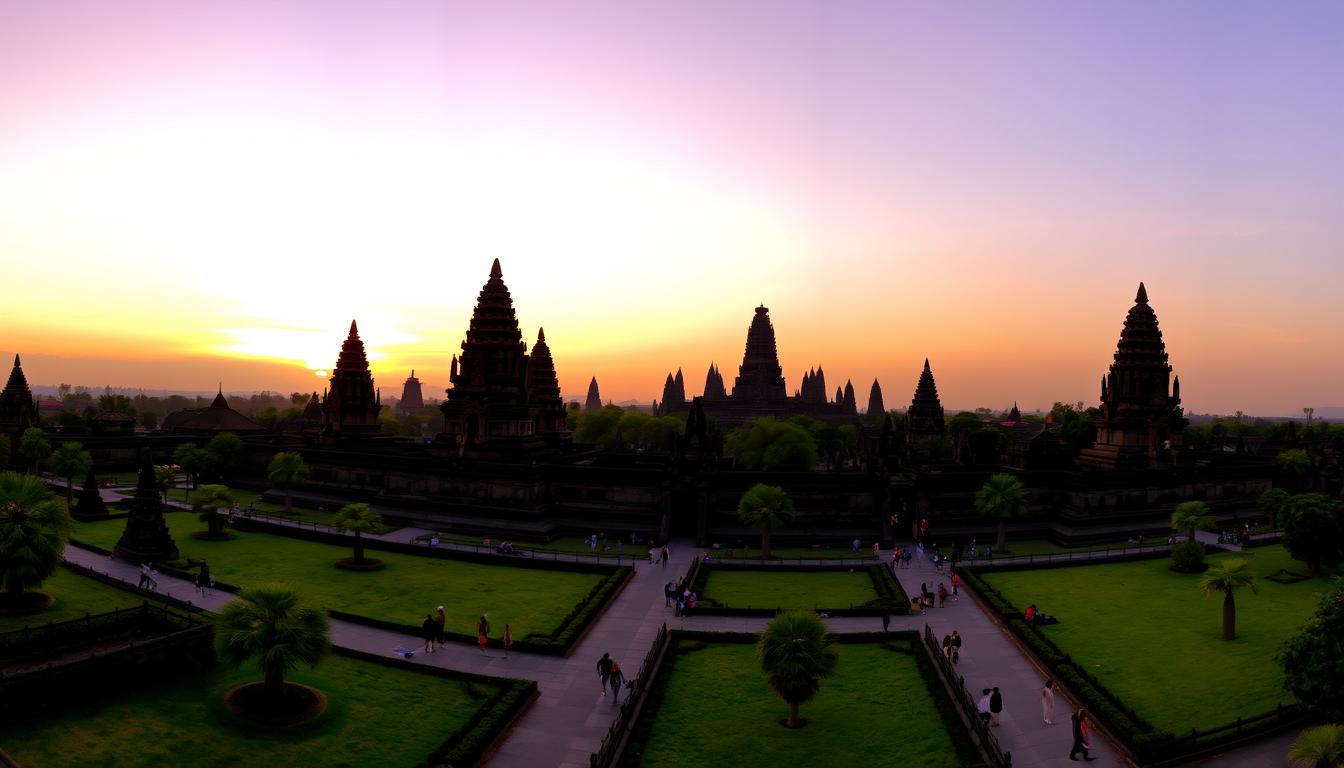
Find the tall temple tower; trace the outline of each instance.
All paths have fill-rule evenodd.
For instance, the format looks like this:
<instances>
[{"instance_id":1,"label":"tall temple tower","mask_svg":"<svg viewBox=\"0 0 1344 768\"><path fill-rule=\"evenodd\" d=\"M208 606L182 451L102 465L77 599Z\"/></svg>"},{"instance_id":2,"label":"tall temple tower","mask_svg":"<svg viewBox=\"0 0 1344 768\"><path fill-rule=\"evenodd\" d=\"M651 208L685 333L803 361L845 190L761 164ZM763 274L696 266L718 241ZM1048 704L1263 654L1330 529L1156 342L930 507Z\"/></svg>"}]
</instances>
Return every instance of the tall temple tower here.
<instances>
[{"instance_id":1,"label":"tall temple tower","mask_svg":"<svg viewBox=\"0 0 1344 768\"><path fill-rule=\"evenodd\" d=\"M686 399L683 372L679 367L674 375L670 372L665 381L662 396L662 402L658 412L661 416L684 411L689 405Z\"/></svg>"},{"instance_id":2,"label":"tall temple tower","mask_svg":"<svg viewBox=\"0 0 1344 768\"><path fill-rule=\"evenodd\" d=\"M323 432L328 439L344 439L380 436L379 414L381 409L380 398L371 375L363 343L358 334L356 322L352 320L348 336L344 342L330 380L330 389L323 402Z\"/></svg>"},{"instance_id":3,"label":"tall temple tower","mask_svg":"<svg viewBox=\"0 0 1344 768\"><path fill-rule=\"evenodd\" d=\"M766 306L758 306L749 328L743 360L732 393L734 400L746 401L782 402L788 397L778 358L775 334Z\"/></svg>"},{"instance_id":4,"label":"tall temple tower","mask_svg":"<svg viewBox=\"0 0 1344 768\"><path fill-rule=\"evenodd\" d=\"M113 551L115 557L129 562L142 564L176 560L179 556L178 548L172 538L163 515L163 504L155 478L150 451L144 450L135 494L130 504L131 510L126 520L126 526Z\"/></svg>"},{"instance_id":5,"label":"tall temple tower","mask_svg":"<svg viewBox=\"0 0 1344 768\"><path fill-rule=\"evenodd\" d=\"M881 389L877 379L874 379L871 389L866 414L870 416L877 415L884 415L886 411L883 401Z\"/></svg>"},{"instance_id":6,"label":"tall temple tower","mask_svg":"<svg viewBox=\"0 0 1344 768\"><path fill-rule=\"evenodd\" d=\"M20 433L29 427L40 426L39 414L32 393L21 366L20 356L16 353L12 370L5 386L0 392L0 432Z\"/></svg>"},{"instance_id":7,"label":"tall temple tower","mask_svg":"<svg viewBox=\"0 0 1344 768\"><path fill-rule=\"evenodd\" d=\"M711 363L706 376L706 382L703 392L703 396L706 401L719 401L726 400L728 396L723 378L715 363Z\"/></svg>"},{"instance_id":8,"label":"tall temple tower","mask_svg":"<svg viewBox=\"0 0 1344 768\"><path fill-rule=\"evenodd\" d=\"M1140 282L1134 304L1128 312L1108 374L1102 377L1100 414L1095 418L1097 437L1094 446L1081 452L1078 459L1080 465L1101 468L1148 468L1169 465L1172 461L1172 450L1180 448L1186 423L1180 403L1179 377L1172 379L1168 357L1155 313L1149 304L1145 286Z\"/></svg>"},{"instance_id":9,"label":"tall temple tower","mask_svg":"<svg viewBox=\"0 0 1344 768\"><path fill-rule=\"evenodd\" d=\"M527 399L529 415L534 423L534 432L539 435L560 435L568 432L567 417L552 357L545 339L544 329L539 329L537 340L527 361Z\"/></svg>"},{"instance_id":10,"label":"tall temple tower","mask_svg":"<svg viewBox=\"0 0 1344 768\"><path fill-rule=\"evenodd\" d=\"M598 385L594 375L590 382L584 407L584 411L592 411L599 410L603 407Z\"/></svg>"},{"instance_id":11,"label":"tall temple tower","mask_svg":"<svg viewBox=\"0 0 1344 768\"><path fill-rule=\"evenodd\" d=\"M842 413L846 415L857 415L856 397L854 388L852 384L852 380L847 380L842 396L839 402Z\"/></svg>"},{"instance_id":12,"label":"tall temple tower","mask_svg":"<svg viewBox=\"0 0 1344 768\"><path fill-rule=\"evenodd\" d=\"M402 415L409 415L421 410L424 406L423 394L420 380L416 377L414 368L408 378L404 383L402 394L397 406L397 412Z\"/></svg>"},{"instance_id":13,"label":"tall temple tower","mask_svg":"<svg viewBox=\"0 0 1344 768\"><path fill-rule=\"evenodd\" d=\"M912 446L930 439L946 437L946 429L943 407L940 402L935 382L928 359L926 357L910 407L906 414L905 429L907 443Z\"/></svg>"}]
</instances>

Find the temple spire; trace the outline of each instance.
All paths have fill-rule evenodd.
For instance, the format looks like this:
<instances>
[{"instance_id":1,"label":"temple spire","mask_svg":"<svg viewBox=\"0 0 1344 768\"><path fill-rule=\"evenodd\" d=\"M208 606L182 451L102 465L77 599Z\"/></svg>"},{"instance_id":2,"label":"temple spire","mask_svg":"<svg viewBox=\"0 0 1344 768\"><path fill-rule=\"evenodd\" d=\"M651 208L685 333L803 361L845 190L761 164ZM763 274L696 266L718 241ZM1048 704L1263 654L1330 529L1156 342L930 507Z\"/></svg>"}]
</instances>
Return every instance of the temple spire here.
<instances>
[{"instance_id":1,"label":"temple spire","mask_svg":"<svg viewBox=\"0 0 1344 768\"><path fill-rule=\"evenodd\" d=\"M1148 304L1148 298L1145 286L1143 282L1140 282L1135 299L1135 303L1140 304Z\"/></svg>"},{"instance_id":2,"label":"temple spire","mask_svg":"<svg viewBox=\"0 0 1344 768\"><path fill-rule=\"evenodd\" d=\"M494 258L490 272L490 278L495 279L502 279L502 269L498 258Z\"/></svg>"}]
</instances>

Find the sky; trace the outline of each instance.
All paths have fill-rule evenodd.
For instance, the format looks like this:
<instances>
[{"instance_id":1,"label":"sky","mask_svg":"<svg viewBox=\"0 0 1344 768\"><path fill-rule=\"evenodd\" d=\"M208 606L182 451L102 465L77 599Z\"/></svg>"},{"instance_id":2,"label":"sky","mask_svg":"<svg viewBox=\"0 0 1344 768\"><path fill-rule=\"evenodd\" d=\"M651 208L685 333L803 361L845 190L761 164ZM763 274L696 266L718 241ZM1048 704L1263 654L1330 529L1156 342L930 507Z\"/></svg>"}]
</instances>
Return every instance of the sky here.
<instances>
[{"instance_id":1,"label":"sky","mask_svg":"<svg viewBox=\"0 0 1344 768\"><path fill-rule=\"evenodd\" d=\"M413 367L431 395L440 394L492 260L499 257L528 342L544 326L566 397L581 398L594 375L606 400L651 400L678 366L696 395L714 361L731 387L755 305L769 306L789 391L818 363L832 388L852 378L862 407L875 377L890 408L907 404L927 356L947 407L1046 408L1056 401L1093 403L1139 281L1147 283L1189 411L1283 415L1344 403L1344 301L1344 47L1344 5L1330 2L1025 3L777 2L260 2L0 0L0 259L8 289L0 293L0 353L22 352L30 382L227 391L320 389L352 318L358 320L379 385L394 396Z\"/></svg>"}]
</instances>

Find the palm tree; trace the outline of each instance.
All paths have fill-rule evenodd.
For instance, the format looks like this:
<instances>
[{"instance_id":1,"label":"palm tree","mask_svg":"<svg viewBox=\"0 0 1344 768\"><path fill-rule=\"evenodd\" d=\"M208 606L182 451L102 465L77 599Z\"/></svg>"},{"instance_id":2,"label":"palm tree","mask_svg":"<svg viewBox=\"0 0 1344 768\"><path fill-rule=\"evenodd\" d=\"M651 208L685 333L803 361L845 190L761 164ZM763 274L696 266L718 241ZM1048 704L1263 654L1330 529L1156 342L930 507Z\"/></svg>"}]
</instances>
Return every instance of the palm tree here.
<instances>
[{"instance_id":1,"label":"palm tree","mask_svg":"<svg viewBox=\"0 0 1344 768\"><path fill-rule=\"evenodd\" d=\"M52 447L46 437L46 433L41 428L35 427L30 427L23 432L19 444L19 453L30 465L32 474L36 474L41 461L51 455Z\"/></svg>"},{"instance_id":2,"label":"palm tree","mask_svg":"<svg viewBox=\"0 0 1344 768\"><path fill-rule=\"evenodd\" d=\"M1287 757L1292 768L1334 768L1344 763L1344 725L1334 724L1327 724L1304 730L1290 748Z\"/></svg>"},{"instance_id":3,"label":"palm tree","mask_svg":"<svg viewBox=\"0 0 1344 768\"><path fill-rule=\"evenodd\" d=\"M233 491L224 485L208 484L199 488L200 494L194 508L200 512L199 519L208 525L208 535L211 539L220 537L222 522L217 510L232 506L235 502Z\"/></svg>"},{"instance_id":4,"label":"palm tree","mask_svg":"<svg viewBox=\"0 0 1344 768\"><path fill-rule=\"evenodd\" d=\"M168 465L154 466L155 484L159 489L163 497L164 502L168 503L168 493L176 484L176 468Z\"/></svg>"},{"instance_id":5,"label":"palm tree","mask_svg":"<svg viewBox=\"0 0 1344 768\"><path fill-rule=\"evenodd\" d=\"M1018 478L1010 474L998 473L991 476L977 493L974 500L974 508L981 516L998 519L996 550L1001 553L1006 551L1006 523L1008 519L1025 515L1028 510L1026 489Z\"/></svg>"},{"instance_id":6,"label":"palm tree","mask_svg":"<svg viewBox=\"0 0 1344 768\"><path fill-rule=\"evenodd\" d=\"M89 452L83 450L81 442L68 442L63 444L50 456L50 467L54 474L65 479L67 483L67 508L71 505L73 498L72 485L74 476L82 476L87 473L92 466L92 458Z\"/></svg>"},{"instance_id":7,"label":"palm tree","mask_svg":"<svg viewBox=\"0 0 1344 768\"><path fill-rule=\"evenodd\" d=\"M59 566L72 527L69 512L54 500L46 483L34 476L10 472L0 472L0 578L9 601L18 603L24 590L39 587Z\"/></svg>"},{"instance_id":8,"label":"palm tree","mask_svg":"<svg viewBox=\"0 0 1344 768\"><path fill-rule=\"evenodd\" d=\"M340 532L352 531L354 535L354 557L353 564L359 566L365 564L364 551L364 544L361 536L361 532L375 532L381 530L383 525L381 516L372 510L367 503L352 503L344 506L338 511L333 520L332 528Z\"/></svg>"},{"instance_id":9,"label":"palm tree","mask_svg":"<svg viewBox=\"0 0 1344 768\"><path fill-rule=\"evenodd\" d=\"M830 645L824 624L814 613L794 611L782 613L769 622L757 641L757 657L762 670L768 677L769 684L776 694L789 705L788 727L797 728L802 726L798 708L818 693L820 680L832 674L837 663L837 653Z\"/></svg>"},{"instance_id":10,"label":"palm tree","mask_svg":"<svg viewBox=\"0 0 1344 768\"><path fill-rule=\"evenodd\" d=\"M1253 593L1259 593L1254 573L1246 569L1246 562L1240 559L1222 562L1205 572L1200 583L1201 590L1207 597L1220 592L1224 594L1222 625L1222 640L1232 640L1235 636L1236 610L1234 599L1234 591L1248 586Z\"/></svg>"},{"instance_id":11,"label":"palm tree","mask_svg":"<svg viewBox=\"0 0 1344 768\"><path fill-rule=\"evenodd\" d=\"M290 487L305 480L309 474L309 470L300 454L296 451L284 451L274 455L268 466L268 478L273 484L284 489L285 511L287 515L292 514Z\"/></svg>"},{"instance_id":12,"label":"palm tree","mask_svg":"<svg viewBox=\"0 0 1344 768\"><path fill-rule=\"evenodd\" d=\"M1216 523L1213 517L1209 515L1207 505L1202 501L1187 501L1177 505L1172 515L1171 525L1174 530L1187 530L1188 540L1194 541L1196 530L1212 530Z\"/></svg>"},{"instance_id":13,"label":"palm tree","mask_svg":"<svg viewBox=\"0 0 1344 768\"><path fill-rule=\"evenodd\" d=\"M739 518L744 524L762 527L762 541L761 550L763 559L770 559L770 534L772 528L787 523L795 517L794 504L782 487L757 483L746 491L741 498L738 507Z\"/></svg>"},{"instance_id":14,"label":"palm tree","mask_svg":"<svg viewBox=\"0 0 1344 768\"><path fill-rule=\"evenodd\" d=\"M255 659L263 675L266 687L274 697L283 693L285 675L301 665L313 666L324 657L330 648L330 625L326 614L320 610L300 605L298 595L294 590L272 586L261 586L244 590L220 611L215 624L215 649L219 660L238 666Z\"/></svg>"},{"instance_id":15,"label":"palm tree","mask_svg":"<svg viewBox=\"0 0 1344 768\"><path fill-rule=\"evenodd\" d=\"M189 495L191 490L196 487L198 480L197 474L202 462L202 452L197 446L191 443L183 443L176 448L173 454L173 462L179 466L188 477L190 485L184 489L184 501L189 501Z\"/></svg>"}]
</instances>

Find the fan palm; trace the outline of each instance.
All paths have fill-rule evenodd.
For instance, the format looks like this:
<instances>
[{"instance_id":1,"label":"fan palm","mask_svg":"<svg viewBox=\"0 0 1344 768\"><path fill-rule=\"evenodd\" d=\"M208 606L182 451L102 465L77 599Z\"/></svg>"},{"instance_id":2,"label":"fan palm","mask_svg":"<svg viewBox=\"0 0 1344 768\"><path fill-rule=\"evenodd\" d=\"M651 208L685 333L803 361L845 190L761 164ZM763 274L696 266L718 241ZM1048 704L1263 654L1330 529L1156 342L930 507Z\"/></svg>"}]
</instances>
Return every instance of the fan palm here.
<instances>
[{"instance_id":1,"label":"fan palm","mask_svg":"<svg viewBox=\"0 0 1344 768\"><path fill-rule=\"evenodd\" d=\"M1334 724L1327 724L1304 730L1290 748L1287 757L1292 768L1334 768L1344 763L1344 725Z\"/></svg>"},{"instance_id":2,"label":"fan palm","mask_svg":"<svg viewBox=\"0 0 1344 768\"><path fill-rule=\"evenodd\" d=\"M1002 553L1006 550L1006 524L1008 519L1026 515L1028 508L1026 489L1018 478L1010 474L998 473L991 476L976 494L974 501L975 510L982 516L998 520L996 550Z\"/></svg>"},{"instance_id":3,"label":"fan palm","mask_svg":"<svg viewBox=\"0 0 1344 768\"><path fill-rule=\"evenodd\" d=\"M233 493L227 486L214 484L200 485L198 498L193 507L200 512L199 519L208 524L208 534L212 537L218 537L221 532L222 522L218 510L231 506L236 502Z\"/></svg>"},{"instance_id":4,"label":"fan palm","mask_svg":"<svg viewBox=\"0 0 1344 768\"><path fill-rule=\"evenodd\" d=\"M0 472L0 578L9 600L17 602L24 589L40 587L43 581L51 575L60 564L71 527L70 513L55 500L46 484L35 476L9 472Z\"/></svg>"},{"instance_id":5,"label":"fan palm","mask_svg":"<svg viewBox=\"0 0 1344 768\"><path fill-rule=\"evenodd\" d=\"M283 691L285 676L301 665L312 666L322 659L330 648L330 628L328 616L320 610L300 605L298 594L293 590L276 586L262 586L244 590L219 612L215 627L215 651L220 660L236 666L255 661L263 675L267 689L277 696Z\"/></svg>"},{"instance_id":6,"label":"fan palm","mask_svg":"<svg viewBox=\"0 0 1344 768\"><path fill-rule=\"evenodd\" d=\"M1246 569L1246 561L1238 560L1222 562L1206 571L1201 579L1200 586L1203 593L1207 596L1221 592L1224 596L1222 619L1222 639L1227 640L1235 639L1236 608L1233 593L1240 588L1248 588L1254 593L1259 593L1254 573Z\"/></svg>"},{"instance_id":7,"label":"fan palm","mask_svg":"<svg viewBox=\"0 0 1344 768\"><path fill-rule=\"evenodd\" d=\"M72 486L74 477L86 474L92 466L92 458L89 452L83 450L82 444L78 442L68 442L62 444L50 457L50 466L52 473L65 479L67 484L67 508L71 505L73 498Z\"/></svg>"},{"instance_id":8,"label":"fan palm","mask_svg":"<svg viewBox=\"0 0 1344 768\"><path fill-rule=\"evenodd\" d=\"M769 622L757 642L758 661L775 693L789 705L788 728L800 728L799 706L810 700L819 690L820 681L832 674L837 663L837 653L830 645L824 624L814 613L796 611L781 613Z\"/></svg>"},{"instance_id":9,"label":"fan palm","mask_svg":"<svg viewBox=\"0 0 1344 768\"><path fill-rule=\"evenodd\" d=\"M1189 541L1195 540L1196 530L1211 530L1216 524L1214 519L1208 512L1208 506L1202 501L1189 501L1178 504L1172 514L1171 525L1174 530L1185 530Z\"/></svg>"},{"instance_id":10,"label":"fan palm","mask_svg":"<svg viewBox=\"0 0 1344 768\"><path fill-rule=\"evenodd\" d=\"M793 504L789 496L781 487L757 483L746 491L741 498L738 507L739 519L745 524L762 528L762 558L770 558L770 535L772 528L784 524L793 519L795 512Z\"/></svg>"},{"instance_id":11,"label":"fan palm","mask_svg":"<svg viewBox=\"0 0 1344 768\"><path fill-rule=\"evenodd\" d=\"M352 531L354 535L354 565L363 565L365 560L364 555L364 544L361 538L361 532L375 532L381 530L383 525L381 516L372 510L367 503L352 503L344 506L338 511L333 520L332 528L340 532Z\"/></svg>"},{"instance_id":12,"label":"fan palm","mask_svg":"<svg viewBox=\"0 0 1344 768\"><path fill-rule=\"evenodd\" d=\"M290 489L293 485L304 481L309 475L309 469L298 451L284 451L274 455L268 466L268 479L274 484L284 490L285 510L287 515L292 514L291 493Z\"/></svg>"}]
</instances>

